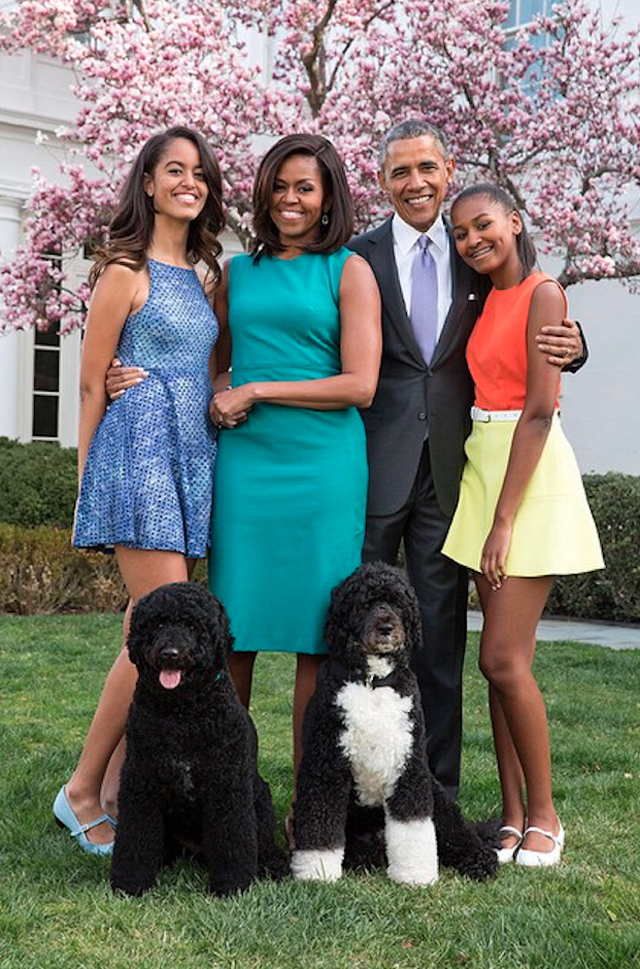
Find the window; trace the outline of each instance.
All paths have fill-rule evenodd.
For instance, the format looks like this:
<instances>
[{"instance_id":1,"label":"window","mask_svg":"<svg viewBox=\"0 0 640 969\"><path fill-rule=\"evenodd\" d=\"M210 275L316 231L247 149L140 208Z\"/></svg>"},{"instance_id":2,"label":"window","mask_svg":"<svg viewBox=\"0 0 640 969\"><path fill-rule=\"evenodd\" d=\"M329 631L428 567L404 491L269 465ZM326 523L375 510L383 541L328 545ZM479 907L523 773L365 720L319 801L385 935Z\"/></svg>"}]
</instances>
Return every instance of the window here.
<instances>
[{"instance_id":1,"label":"window","mask_svg":"<svg viewBox=\"0 0 640 969\"><path fill-rule=\"evenodd\" d=\"M505 47L509 49L515 46L519 28L526 26L532 23L535 17L548 15L555 0L511 0L511 4L508 18L505 24L505 31L507 37ZM540 83L542 66L540 58L530 66L525 75L521 89L529 96L534 96ZM548 42L548 33L534 33L529 39L529 43L536 49L545 48Z\"/></svg>"},{"instance_id":2,"label":"window","mask_svg":"<svg viewBox=\"0 0 640 969\"><path fill-rule=\"evenodd\" d=\"M32 438L42 440L58 440L58 420L60 381L60 337L58 333L49 331L43 332L36 331L34 338L33 416L32 421Z\"/></svg>"},{"instance_id":3,"label":"window","mask_svg":"<svg viewBox=\"0 0 640 969\"><path fill-rule=\"evenodd\" d=\"M60 362L61 340L57 328L51 327L41 330L36 329L34 336L33 383L32 387L33 401L31 435L33 440L59 440ZM51 255L52 266L57 269L61 269L61 261L58 255Z\"/></svg>"},{"instance_id":4,"label":"window","mask_svg":"<svg viewBox=\"0 0 640 969\"><path fill-rule=\"evenodd\" d=\"M511 6L506 25L507 31L530 23L536 15L546 15L550 9L553 0L511 0Z\"/></svg>"}]
</instances>

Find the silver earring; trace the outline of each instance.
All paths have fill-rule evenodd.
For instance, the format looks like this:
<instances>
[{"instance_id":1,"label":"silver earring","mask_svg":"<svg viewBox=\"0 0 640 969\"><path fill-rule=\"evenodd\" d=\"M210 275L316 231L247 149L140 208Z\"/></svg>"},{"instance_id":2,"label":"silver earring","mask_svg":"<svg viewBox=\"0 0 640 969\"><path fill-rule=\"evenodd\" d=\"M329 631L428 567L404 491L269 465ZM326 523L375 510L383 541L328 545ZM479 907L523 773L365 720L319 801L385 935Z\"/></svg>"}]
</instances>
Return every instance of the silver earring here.
<instances>
[{"instance_id":1,"label":"silver earring","mask_svg":"<svg viewBox=\"0 0 640 969\"><path fill-rule=\"evenodd\" d=\"M326 227L329 223L329 217L327 213L324 213L321 218L321 225Z\"/></svg>"}]
</instances>

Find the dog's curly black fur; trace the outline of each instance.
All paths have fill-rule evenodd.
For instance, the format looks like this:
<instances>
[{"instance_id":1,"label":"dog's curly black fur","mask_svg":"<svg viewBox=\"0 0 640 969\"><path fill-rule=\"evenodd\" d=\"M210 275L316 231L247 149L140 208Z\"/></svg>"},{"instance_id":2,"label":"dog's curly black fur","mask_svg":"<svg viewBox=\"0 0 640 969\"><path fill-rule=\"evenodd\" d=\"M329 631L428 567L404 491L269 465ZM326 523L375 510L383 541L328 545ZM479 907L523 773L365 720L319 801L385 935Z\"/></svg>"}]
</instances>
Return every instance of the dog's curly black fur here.
<instances>
[{"instance_id":1,"label":"dog's curly black fur","mask_svg":"<svg viewBox=\"0 0 640 969\"><path fill-rule=\"evenodd\" d=\"M392 879L426 885L437 878L436 848L424 849L434 829L439 862L479 881L496 872L497 855L481 834L465 821L459 809L429 772L426 750L426 733L416 678L410 667L411 656L421 643L419 608L415 594L401 570L382 563L363 565L333 590L324 633L329 652L304 720L303 758L298 777L294 825L296 848L292 861L294 877L322 879L340 877L342 850L346 866L371 866L388 862ZM385 758L380 748L395 743L391 729L375 739L369 730L379 705L372 695L382 687L389 687L384 701L392 721L404 735L397 749L400 768L393 767L380 795L365 784ZM390 856L389 834L396 840ZM365 763L371 751L371 768ZM358 722L364 732L357 736Z\"/></svg>"},{"instance_id":2,"label":"dog's curly black fur","mask_svg":"<svg viewBox=\"0 0 640 969\"><path fill-rule=\"evenodd\" d=\"M233 643L223 605L203 587L188 582L164 585L140 600L133 612L128 642L129 656L138 669L138 680L127 723L127 753L121 776L118 825L111 867L111 887L136 896L153 886L160 868L184 846L202 852L208 871L210 891L221 897L247 888L260 874L280 878L289 871L285 855L274 841L275 821L269 788L257 772L257 736L251 720L239 701L225 665Z\"/></svg>"}]
</instances>

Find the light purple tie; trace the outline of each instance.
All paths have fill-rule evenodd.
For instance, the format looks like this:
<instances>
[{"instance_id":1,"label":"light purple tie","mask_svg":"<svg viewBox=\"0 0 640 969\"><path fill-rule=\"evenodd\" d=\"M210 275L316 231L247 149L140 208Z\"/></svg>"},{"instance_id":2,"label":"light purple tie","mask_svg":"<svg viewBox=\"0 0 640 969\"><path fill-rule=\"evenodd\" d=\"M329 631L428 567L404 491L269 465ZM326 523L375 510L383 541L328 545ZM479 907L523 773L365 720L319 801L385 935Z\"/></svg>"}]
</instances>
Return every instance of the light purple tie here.
<instances>
[{"instance_id":1,"label":"light purple tie","mask_svg":"<svg viewBox=\"0 0 640 969\"><path fill-rule=\"evenodd\" d=\"M415 337L424 359L427 364L431 361L437 340L438 314L438 291L437 270L434 258L429 250L430 240L425 234L418 237L418 247L412 264L411 279L411 303L410 318Z\"/></svg>"}]
</instances>

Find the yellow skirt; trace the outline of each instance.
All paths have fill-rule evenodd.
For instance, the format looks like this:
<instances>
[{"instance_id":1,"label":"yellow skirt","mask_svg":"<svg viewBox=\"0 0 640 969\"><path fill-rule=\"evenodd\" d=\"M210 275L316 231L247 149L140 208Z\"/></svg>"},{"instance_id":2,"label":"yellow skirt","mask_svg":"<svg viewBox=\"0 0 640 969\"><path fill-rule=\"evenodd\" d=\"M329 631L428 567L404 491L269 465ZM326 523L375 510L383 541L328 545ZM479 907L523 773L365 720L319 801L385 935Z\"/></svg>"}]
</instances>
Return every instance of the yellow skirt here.
<instances>
[{"instance_id":1,"label":"yellow skirt","mask_svg":"<svg viewBox=\"0 0 640 969\"><path fill-rule=\"evenodd\" d=\"M604 563L595 524L587 501L579 469L572 449L564 435L559 418L556 414L539 461L528 485L515 517L511 542L506 561L506 574L513 576L531 576L575 574L604 568ZM494 513L505 476L516 421L474 422L464 450L467 458L461 482L459 501L442 552L453 560L475 571L479 571L482 549L493 524Z\"/></svg>"}]
</instances>

